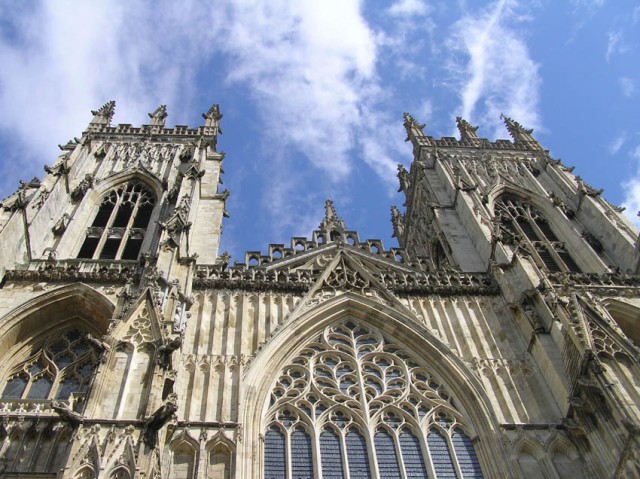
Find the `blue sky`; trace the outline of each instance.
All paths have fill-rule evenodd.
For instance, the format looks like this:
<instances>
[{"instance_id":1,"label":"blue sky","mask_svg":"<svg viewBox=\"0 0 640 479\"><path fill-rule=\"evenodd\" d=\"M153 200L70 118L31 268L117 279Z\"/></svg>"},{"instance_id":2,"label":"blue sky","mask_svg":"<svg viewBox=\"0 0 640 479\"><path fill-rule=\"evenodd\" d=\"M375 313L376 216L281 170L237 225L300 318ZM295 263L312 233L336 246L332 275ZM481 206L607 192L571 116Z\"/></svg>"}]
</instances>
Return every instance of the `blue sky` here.
<instances>
[{"instance_id":1,"label":"blue sky","mask_svg":"<svg viewBox=\"0 0 640 479\"><path fill-rule=\"evenodd\" d=\"M479 128L480 137L509 138L499 118L501 112L534 129L538 141L593 186L606 189L604 195L611 203L626 205L629 218L637 224L640 193L640 2L627 0L515 1L318 1L150 2L17 2L0 0L0 159L4 173L0 179L0 197L15 191L19 180L43 175L43 164L52 164L58 154L57 145L81 134L95 109L111 99L117 102L114 123L147 124L147 114L163 103L168 107L167 125L184 124L198 126L211 103L219 103L224 116L219 147L226 152L224 184L231 192L227 207L232 217L224 222L221 248L241 262L245 250L266 250L269 243L288 243L291 236L309 236L322 220L324 200L330 197L349 228L358 230L361 238L381 238L387 247L396 245L389 219L391 204L401 207L403 200L397 193L396 164L408 165L413 157L401 122L405 110L427 125L425 131L434 137L456 136L455 117L461 115Z\"/></svg>"}]
</instances>

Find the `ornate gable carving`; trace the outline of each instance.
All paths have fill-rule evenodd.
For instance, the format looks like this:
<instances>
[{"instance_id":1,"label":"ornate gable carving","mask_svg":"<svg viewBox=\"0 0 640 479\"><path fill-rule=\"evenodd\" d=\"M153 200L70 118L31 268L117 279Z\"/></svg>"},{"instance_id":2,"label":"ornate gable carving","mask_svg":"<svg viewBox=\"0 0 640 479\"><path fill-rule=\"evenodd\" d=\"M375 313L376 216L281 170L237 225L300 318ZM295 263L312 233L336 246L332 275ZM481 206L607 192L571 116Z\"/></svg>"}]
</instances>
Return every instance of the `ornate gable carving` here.
<instances>
[{"instance_id":1,"label":"ornate gable carving","mask_svg":"<svg viewBox=\"0 0 640 479\"><path fill-rule=\"evenodd\" d=\"M112 333L112 337L117 340L131 343L138 347L144 344L153 343L162 341L164 336L158 308L149 288L146 288L125 316L115 326Z\"/></svg>"},{"instance_id":2,"label":"ornate gable carving","mask_svg":"<svg viewBox=\"0 0 640 479\"><path fill-rule=\"evenodd\" d=\"M638 357L638 353L626 340L613 320L609 318L607 314L601 311L582 297L578 297L578 303L582 310L582 315L584 319L589 336L589 340L592 351L600 357L612 359L616 358L618 359L623 358L637 361Z\"/></svg>"},{"instance_id":3,"label":"ornate gable carving","mask_svg":"<svg viewBox=\"0 0 640 479\"><path fill-rule=\"evenodd\" d=\"M351 293L371 298L381 303L402 311L409 316L414 316L398 299L395 295L388 290L374 275L377 268L363 265L353 254L340 248L327 264L325 268L309 291L289 317L294 318L324 301L342 294Z\"/></svg>"}]
</instances>

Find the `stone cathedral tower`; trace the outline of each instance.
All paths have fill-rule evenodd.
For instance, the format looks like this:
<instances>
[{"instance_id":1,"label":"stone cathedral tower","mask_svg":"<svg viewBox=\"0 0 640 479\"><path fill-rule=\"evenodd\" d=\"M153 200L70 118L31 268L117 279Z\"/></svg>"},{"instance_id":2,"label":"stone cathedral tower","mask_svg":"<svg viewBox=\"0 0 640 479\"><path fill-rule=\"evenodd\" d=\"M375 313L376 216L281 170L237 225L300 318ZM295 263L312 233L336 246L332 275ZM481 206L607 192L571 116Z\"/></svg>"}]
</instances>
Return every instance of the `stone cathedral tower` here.
<instances>
[{"instance_id":1,"label":"stone cathedral tower","mask_svg":"<svg viewBox=\"0 0 640 479\"><path fill-rule=\"evenodd\" d=\"M399 166L400 189L405 195L404 212L392 206L392 224L400 247L386 249L381 241L361 239L326 201L324 218L311 238L293 237L288 244L270 244L266 252L247 252L243 262L230 265L228 255L217 252L228 193L219 188L224 154L216 149L221 115L216 104L204 116L204 127L165 127L166 107L151 112L149 126L111 125L115 104L111 101L95 112L83 136L66 144L42 181L34 179L2 202L0 218L0 476L8 478L218 478L535 478L640 477L640 277L636 233L616 208L538 144L530 131L508 118L503 119L514 141L480 139L475 128L459 117L460 139L429 137L409 114L404 123L415 155L409 171Z\"/></svg>"}]
</instances>

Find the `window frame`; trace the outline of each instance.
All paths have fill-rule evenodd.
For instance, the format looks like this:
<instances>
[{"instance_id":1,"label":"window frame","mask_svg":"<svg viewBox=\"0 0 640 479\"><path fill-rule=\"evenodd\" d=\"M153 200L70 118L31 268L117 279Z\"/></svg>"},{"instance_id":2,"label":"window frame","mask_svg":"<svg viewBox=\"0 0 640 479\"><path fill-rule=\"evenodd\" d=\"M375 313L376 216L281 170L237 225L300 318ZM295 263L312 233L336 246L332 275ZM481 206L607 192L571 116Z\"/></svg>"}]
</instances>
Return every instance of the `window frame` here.
<instances>
[{"instance_id":1,"label":"window frame","mask_svg":"<svg viewBox=\"0 0 640 479\"><path fill-rule=\"evenodd\" d=\"M5 377L4 386L0 395L0 401L69 401L72 395L76 397L80 395L85 396L90 388L98 366L101 352L95 344L89 340L87 334L77 329L72 329L60 333L47 339L31 352L26 358L22 357L11 367ZM34 384L43 377L49 378L51 384L46 393L37 397L30 397ZM19 377L23 377L26 383L22 389L19 396L8 396L6 391L8 383ZM77 382L79 390L71 391L64 397L58 397L65 381L70 378L74 378ZM56 352L50 349L61 341L66 341L66 347ZM78 370L88 364L92 364L91 370L83 376ZM36 364L42 364L41 370L35 373L28 371ZM73 349L82 344L87 348L79 354ZM60 359L67 356L74 358L68 363L62 364ZM75 340L71 335L77 336Z\"/></svg>"},{"instance_id":2,"label":"window frame","mask_svg":"<svg viewBox=\"0 0 640 479\"><path fill-rule=\"evenodd\" d=\"M366 445L368 469L366 477L380 478L378 453L375 437L379 430L384 430L393 440L396 462L402 478L408 477L405 459L416 447L404 450L400 438L407 431L417 440L425 477L436 477L427 438L427 433L435 427L444 438L456 477L483 477L476 448L473 456L479 475L462 475L461 462L452 440L453 434L461 434L473 448L472 439L464 432L469 430L462 420L444 384L428 371L417 357L395 343L388 341L380 330L362 321L349 318L325 328L315 340L311 339L301 351L284 366L271 389L264 417L262 461L266 460L268 432L277 430L284 445L284 466L287 479L292 479L291 435L296 428L303 427L310 436L315 477L321 475L323 458L320 442L321 436L328 427L339 439L343 475L350 469L349 450L346 439L349 431L356 429ZM385 371L382 376L384 393L368 397L366 390L375 381L375 377L368 378L378 363ZM404 382L404 392L389 401L381 398L391 390L390 385ZM351 354L345 346L345 335L333 334L340 328L354 331L351 340ZM335 372L329 382L334 381L333 393L326 394L330 387L321 386L332 366ZM367 404L374 404L379 398L382 406L369 409ZM353 361L357 370L346 366L347 361ZM330 398L341 395L346 397L336 402ZM264 478L269 469L264 461ZM333 350L328 346L334 339ZM425 413L420 409L423 404Z\"/></svg>"},{"instance_id":3,"label":"window frame","mask_svg":"<svg viewBox=\"0 0 640 479\"><path fill-rule=\"evenodd\" d=\"M90 220L90 225L85 228L82 242L76 253L76 259L87 260L136 261L145 248L145 241L153 224L154 214L159 203L157 194L151 186L138 179L134 178L118 183L107 190L102 194ZM128 203L135 192L135 200L125 225L114 226L119 214L124 211L123 206ZM139 244L135 258L123 258L130 239L139 239ZM96 225L103 207L113 195L115 200L103 225ZM134 226L142 208L146 204L150 204L144 227ZM119 241L112 258L110 254L105 258L105 246L110 239ZM88 241L97 238L97 242L91 247ZM83 251L85 247L93 252ZM147 203L143 202L146 197Z\"/></svg>"},{"instance_id":4,"label":"window frame","mask_svg":"<svg viewBox=\"0 0 640 479\"><path fill-rule=\"evenodd\" d=\"M494 214L500 222L500 227L504 229L507 235L514 235L516 240L525 245L527 251L539 267L550 272L575 273L581 273L582 269L566 247L566 242L559 239L548 219L543 213L530 202L513 194L503 194L495 201ZM553 262L555 270L549 267L549 263L542 258L543 253L547 254ZM524 220L531 233L526 232L520 220ZM547 231L541 227L539 223L545 224ZM502 241L509 243L508 239ZM519 214L514 214L514 209Z\"/></svg>"}]
</instances>

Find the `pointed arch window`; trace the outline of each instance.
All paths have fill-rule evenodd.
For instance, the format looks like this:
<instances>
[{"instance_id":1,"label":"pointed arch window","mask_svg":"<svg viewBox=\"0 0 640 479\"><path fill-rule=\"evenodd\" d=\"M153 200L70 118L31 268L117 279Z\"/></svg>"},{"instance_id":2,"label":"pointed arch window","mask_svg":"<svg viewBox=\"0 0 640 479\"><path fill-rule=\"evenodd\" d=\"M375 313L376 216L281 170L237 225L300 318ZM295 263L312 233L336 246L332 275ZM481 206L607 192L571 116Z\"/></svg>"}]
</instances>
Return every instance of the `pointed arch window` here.
<instances>
[{"instance_id":1,"label":"pointed arch window","mask_svg":"<svg viewBox=\"0 0 640 479\"><path fill-rule=\"evenodd\" d=\"M502 195L496 205L495 212L506 235L502 236L506 242L517 243L524 245L533 257L537 264L551 272L577 272L581 271L567 250L564 242L559 240L554 233L545 217L529 203L513 195Z\"/></svg>"},{"instance_id":2,"label":"pointed arch window","mask_svg":"<svg viewBox=\"0 0 640 479\"><path fill-rule=\"evenodd\" d=\"M94 369L98 362L100 352L96 345L88 339L87 335L74 330L48 340L37 352L21 363L14 367L4 387L2 394L2 399L13 399L44 400L49 399L68 400L72 394L77 395L86 392L90 383Z\"/></svg>"},{"instance_id":3,"label":"pointed arch window","mask_svg":"<svg viewBox=\"0 0 640 479\"><path fill-rule=\"evenodd\" d=\"M105 195L91 226L87 230L85 239L77 258L88 259L137 260L156 200L154 193L145 185L137 181L132 181L118 186Z\"/></svg>"},{"instance_id":4,"label":"pointed arch window","mask_svg":"<svg viewBox=\"0 0 640 479\"><path fill-rule=\"evenodd\" d=\"M390 342L376 329L349 319L325 329L319 337L304 348L282 372L272 390L265 423L264 448L264 478L343 478L347 472L350 478L483 478L473 443L465 433L460 414L445 387L431 374L400 347Z\"/></svg>"}]
</instances>

